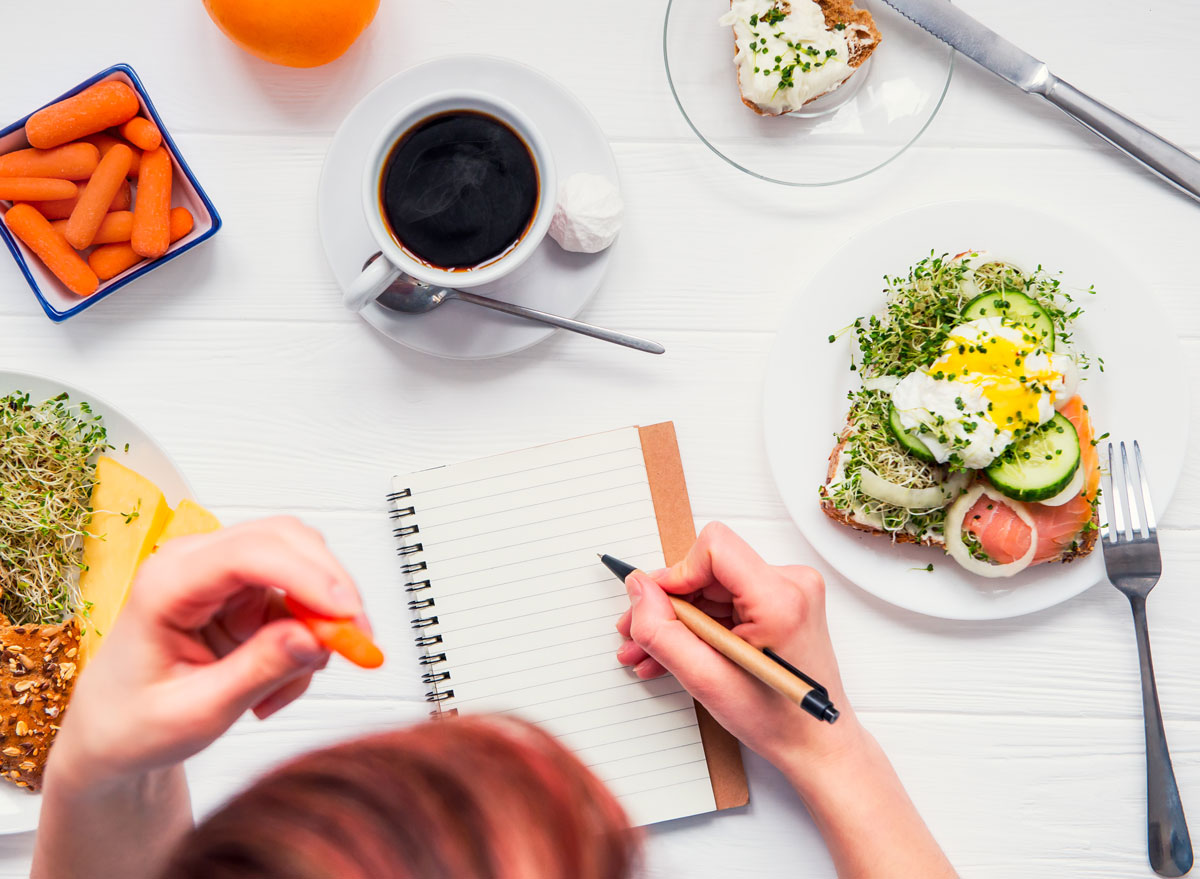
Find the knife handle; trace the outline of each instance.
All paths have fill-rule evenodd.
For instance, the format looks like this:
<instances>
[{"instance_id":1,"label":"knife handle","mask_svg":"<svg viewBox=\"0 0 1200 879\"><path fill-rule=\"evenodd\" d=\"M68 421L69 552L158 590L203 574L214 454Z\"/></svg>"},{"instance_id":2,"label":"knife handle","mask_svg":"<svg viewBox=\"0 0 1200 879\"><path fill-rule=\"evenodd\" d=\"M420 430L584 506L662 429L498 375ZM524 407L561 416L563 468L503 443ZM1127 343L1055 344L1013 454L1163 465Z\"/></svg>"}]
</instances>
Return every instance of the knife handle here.
<instances>
[{"instance_id":1,"label":"knife handle","mask_svg":"<svg viewBox=\"0 0 1200 879\"><path fill-rule=\"evenodd\" d=\"M1103 103L1092 98L1062 79L1054 77L1041 93L1045 98L1114 146L1140 162L1150 170L1195 199L1200 200L1200 160Z\"/></svg>"}]
</instances>

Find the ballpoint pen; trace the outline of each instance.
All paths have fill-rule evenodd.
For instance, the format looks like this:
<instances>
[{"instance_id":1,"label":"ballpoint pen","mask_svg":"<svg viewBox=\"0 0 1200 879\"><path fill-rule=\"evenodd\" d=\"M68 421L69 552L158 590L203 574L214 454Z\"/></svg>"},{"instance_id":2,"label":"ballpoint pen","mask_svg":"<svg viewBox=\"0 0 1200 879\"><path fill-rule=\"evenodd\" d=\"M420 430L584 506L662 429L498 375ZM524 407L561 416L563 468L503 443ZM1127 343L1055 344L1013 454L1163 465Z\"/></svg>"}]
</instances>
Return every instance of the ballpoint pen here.
<instances>
[{"instance_id":1,"label":"ballpoint pen","mask_svg":"<svg viewBox=\"0 0 1200 879\"><path fill-rule=\"evenodd\" d=\"M668 595L676 616L691 631L724 656L764 683L790 699L815 718L833 724L840 716L830 699L826 688L789 663L769 648L758 649L691 604L673 595ZM611 572L623 581L637 568L609 555L603 554L599 558Z\"/></svg>"}]
</instances>

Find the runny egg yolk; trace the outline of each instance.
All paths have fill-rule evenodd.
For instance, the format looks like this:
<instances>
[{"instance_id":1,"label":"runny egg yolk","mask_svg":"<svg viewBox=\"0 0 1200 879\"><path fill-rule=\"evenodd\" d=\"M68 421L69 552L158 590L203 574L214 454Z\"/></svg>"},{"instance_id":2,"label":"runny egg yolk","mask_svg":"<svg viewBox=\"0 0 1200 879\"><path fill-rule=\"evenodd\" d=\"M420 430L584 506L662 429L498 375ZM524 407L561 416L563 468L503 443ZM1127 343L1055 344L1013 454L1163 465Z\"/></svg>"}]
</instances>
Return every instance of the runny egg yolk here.
<instances>
[{"instance_id":1,"label":"runny egg yolk","mask_svg":"<svg viewBox=\"0 0 1200 879\"><path fill-rule=\"evenodd\" d=\"M988 403L987 417L999 428L1011 430L1042 422L1039 399L1048 394L1051 404L1054 399L1051 385L1062 380L1062 374L1052 368L1039 340L1021 327L1014 332L1005 333L985 332L967 336L952 331L943 354L928 370L932 377L976 386Z\"/></svg>"}]
</instances>

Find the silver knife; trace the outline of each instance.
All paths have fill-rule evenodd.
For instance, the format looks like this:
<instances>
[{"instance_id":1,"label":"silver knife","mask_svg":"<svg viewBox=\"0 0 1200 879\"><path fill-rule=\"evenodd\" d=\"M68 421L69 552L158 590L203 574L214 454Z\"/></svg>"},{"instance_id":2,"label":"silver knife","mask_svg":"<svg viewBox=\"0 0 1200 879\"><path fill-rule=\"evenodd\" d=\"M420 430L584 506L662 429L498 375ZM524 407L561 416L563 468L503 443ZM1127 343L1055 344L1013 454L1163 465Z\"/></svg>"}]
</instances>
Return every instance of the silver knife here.
<instances>
[{"instance_id":1,"label":"silver knife","mask_svg":"<svg viewBox=\"0 0 1200 879\"><path fill-rule=\"evenodd\" d=\"M1165 180L1200 201L1200 160L1054 75L1045 63L1030 55L945 0L883 0L891 7L955 49L1027 93L1039 95Z\"/></svg>"}]
</instances>

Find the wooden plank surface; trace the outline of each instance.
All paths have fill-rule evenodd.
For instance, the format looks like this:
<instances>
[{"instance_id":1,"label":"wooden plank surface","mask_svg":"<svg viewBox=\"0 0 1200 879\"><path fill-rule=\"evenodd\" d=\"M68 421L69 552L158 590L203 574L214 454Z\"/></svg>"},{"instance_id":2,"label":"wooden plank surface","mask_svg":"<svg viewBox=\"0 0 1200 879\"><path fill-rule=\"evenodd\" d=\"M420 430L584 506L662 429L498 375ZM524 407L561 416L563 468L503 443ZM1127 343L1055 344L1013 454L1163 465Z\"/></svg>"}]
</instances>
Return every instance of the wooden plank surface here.
<instances>
[{"instance_id":1,"label":"wooden plank surface","mask_svg":"<svg viewBox=\"0 0 1200 879\"><path fill-rule=\"evenodd\" d=\"M558 3L551 15L541 0L384 0L379 19L354 51L327 68L302 72L272 67L235 50L208 21L201 3L65 2L17 4L5 11L5 33L34 36L55 20L54 46L32 37L11 42L0 119L13 119L111 62L128 61L142 74L160 111L227 223L217 238L63 326L46 321L10 260L0 259L0 367L47 373L95 390L130 414L169 449L205 501L227 522L286 512L320 527L360 584L390 663L372 675L335 660L304 699L265 723L247 719L190 766L198 809L206 812L270 766L305 749L425 716L381 500L391 473L627 424L675 420L698 524L721 517L776 562L811 562L828 575L831 625L852 699L896 764L927 820L964 876L998 878L1150 876L1144 857L1144 763L1135 645L1124 599L1105 586L1039 615L993 623L950 623L920 618L885 605L832 574L787 519L762 452L760 389L765 362L780 316L833 251L863 228L916 205L994 197L1029 205L1080 225L1135 266L1166 308L1188 358L1190 394L1199 419L1200 315L1194 256L1200 209L1038 102L961 60L940 115L903 158L859 182L821 190L789 190L750 179L714 158L688 131L668 92L660 55L664 0ZM629 217L605 287L583 317L662 340L669 354L654 361L584 339L558 336L522 354L487 363L444 362L398 349L343 309L317 235L315 190L329 139L349 107L383 78L429 58L474 51L516 58L548 72L584 100L614 143ZM963 0L963 6L1052 64L1058 73L1183 145L1200 148L1200 116L1191 110L1200 76L1186 47L1200 34L1200 8L1178 0L1100 8L1083 0ZM695 819L649 833L648 876L833 876L812 825L771 768L747 754L754 803L745 814ZM1200 664L1200 464L1193 455L1164 523L1164 581L1149 605L1159 686L1184 803L1200 815L1200 710L1195 673ZM31 839L0 836L0 879L27 875Z\"/></svg>"}]
</instances>

